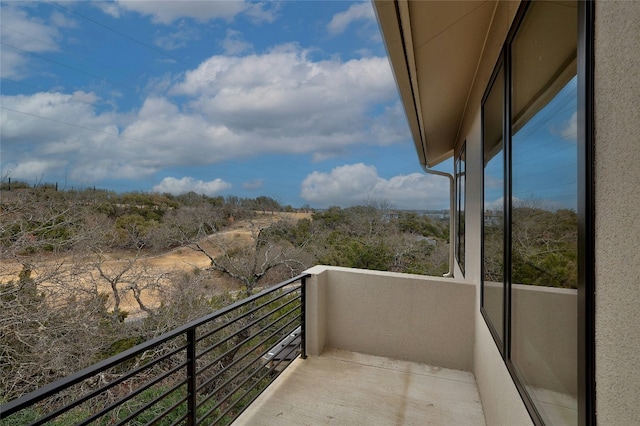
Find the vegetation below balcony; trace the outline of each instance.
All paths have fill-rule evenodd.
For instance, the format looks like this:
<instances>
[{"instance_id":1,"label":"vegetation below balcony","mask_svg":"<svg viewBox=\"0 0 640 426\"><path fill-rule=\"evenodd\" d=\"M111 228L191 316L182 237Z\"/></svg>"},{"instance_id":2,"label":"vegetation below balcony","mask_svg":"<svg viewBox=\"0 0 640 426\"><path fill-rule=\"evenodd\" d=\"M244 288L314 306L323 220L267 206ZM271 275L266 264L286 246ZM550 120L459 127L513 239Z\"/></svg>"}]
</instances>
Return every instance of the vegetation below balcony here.
<instances>
[{"instance_id":1,"label":"vegetation below balcony","mask_svg":"<svg viewBox=\"0 0 640 426\"><path fill-rule=\"evenodd\" d=\"M58 191L54 185L31 186L14 181L10 187L3 182L0 206L0 378L0 402L6 402L154 338L254 293L258 290L290 278L316 263L353 267L440 275L448 270L448 224L413 212L397 212L382 204L313 212L308 209L296 210L267 197L252 199L208 197L192 193L179 196L140 193L118 194L98 189Z\"/></svg>"},{"instance_id":2,"label":"vegetation below balcony","mask_svg":"<svg viewBox=\"0 0 640 426\"><path fill-rule=\"evenodd\" d=\"M63 425L70 424L96 424L101 425L124 424L229 424L261 393L300 352L301 344L294 348L286 347L277 349L268 366L263 357L280 341L304 325L304 275L280 284L134 347L4 405L0 409L0 417L2 425L45 424Z\"/></svg>"}]
</instances>

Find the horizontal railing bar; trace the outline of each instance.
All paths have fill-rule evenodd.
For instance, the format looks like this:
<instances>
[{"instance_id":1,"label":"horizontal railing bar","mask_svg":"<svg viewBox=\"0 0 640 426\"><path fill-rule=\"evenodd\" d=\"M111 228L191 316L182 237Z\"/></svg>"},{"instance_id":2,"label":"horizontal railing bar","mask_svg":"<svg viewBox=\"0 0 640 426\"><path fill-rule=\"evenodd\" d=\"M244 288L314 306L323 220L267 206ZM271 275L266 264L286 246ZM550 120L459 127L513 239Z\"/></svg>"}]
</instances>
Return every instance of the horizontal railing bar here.
<instances>
[{"instance_id":1,"label":"horizontal railing bar","mask_svg":"<svg viewBox=\"0 0 640 426\"><path fill-rule=\"evenodd\" d=\"M187 330L194 328L211 321L253 301L265 295L280 289L302 279L311 276L308 274L302 274L266 289L250 297L234 303L213 313L186 324L178 328L120 353L81 370L76 373L58 380L0 406L0 418L4 418L28 406L35 404L58 392L82 381L138 355L163 343L185 334Z\"/></svg>"},{"instance_id":2,"label":"horizontal railing bar","mask_svg":"<svg viewBox=\"0 0 640 426\"><path fill-rule=\"evenodd\" d=\"M186 403L187 399L188 399L188 395L179 400L179 401L175 403L157 416L148 423L149 426L153 426L154 425L162 419L164 418L170 413L181 405ZM181 421L186 417L186 413L180 420Z\"/></svg>"},{"instance_id":3,"label":"horizontal railing bar","mask_svg":"<svg viewBox=\"0 0 640 426\"><path fill-rule=\"evenodd\" d=\"M274 371L277 366L281 364L285 360L281 359L269 368L267 369L268 371L258 378L255 383L244 392L244 394L234 402L219 416L213 422L214 425L232 410L233 408L257 386L257 384ZM259 392L248 402L238 415L244 411L262 392ZM269 383L271 384L281 374L283 370L277 371L277 373ZM236 390L245 384L251 377L250 376L238 386ZM279 353L285 348L282 348L277 352ZM287 365L291 364L292 361L289 361Z\"/></svg>"},{"instance_id":4,"label":"horizontal railing bar","mask_svg":"<svg viewBox=\"0 0 640 426\"><path fill-rule=\"evenodd\" d=\"M218 332L241 319L252 314L253 313L274 302L294 292L299 290L299 288L294 288L288 290L277 297L275 297L248 311L239 316L234 318L230 320L201 336L196 339L196 342L203 340Z\"/></svg>"},{"instance_id":5,"label":"horizontal railing bar","mask_svg":"<svg viewBox=\"0 0 640 426\"><path fill-rule=\"evenodd\" d=\"M302 274L266 289L249 297L236 302L209 315L201 318L183 326L178 330L182 329L185 331L190 328L194 327L198 327L230 312L238 308L255 301L270 293L274 292L295 282L299 281L303 278L311 277L309 274Z\"/></svg>"},{"instance_id":6,"label":"horizontal railing bar","mask_svg":"<svg viewBox=\"0 0 640 426\"><path fill-rule=\"evenodd\" d=\"M265 295L278 290L295 282L299 281L303 278L306 278L312 276L309 274L302 274L266 289L250 297L234 303L213 313L199 319L195 320L190 323L183 326L178 329L184 332L188 329L193 327L197 327L212 320L249 303L264 296Z\"/></svg>"},{"instance_id":7,"label":"horizontal railing bar","mask_svg":"<svg viewBox=\"0 0 640 426\"><path fill-rule=\"evenodd\" d=\"M19 398L2 405L2 416L6 417L25 407L33 405L45 399L50 396L81 382L95 375L127 361L170 340L180 337L180 334L171 333L170 335L163 335L122 352L110 358L99 362L76 373L58 380Z\"/></svg>"},{"instance_id":8,"label":"horizontal railing bar","mask_svg":"<svg viewBox=\"0 0 640 426\"><path fill-rule=\"evenodd\" d=\"M199 369L198 373L205 371L225 357L236 350L243 345L249 340L269 327L281 321L284 317L288 316L291 312L295 312L296 308L295 308L288 311L283 315L275 321L271 322L257 332L249 336L219 356L209 363ZM255 322L245 327L232 335L229 336L222 341L217 343L211 347L206 349L205 354L216 348L221 344L228 341L232 338L237 336L240 332L245 330L255 325L258 321L253 321Z\"/></svg>"},{"instance_id":9,"label":"horizontal railing bar","mask_svg":"<svg viewBox=\"0 0 640 426\"><path fill-rule=\"evenodd\" d=\"M267 369L268 371L258 378L253 385L242 394L239 398L234 401L214 420L212 424L216 424L228 414L233 408L237 406L239 402L253 390L267 375L271 373L274 367ZM212 414L216 408L219 408L221 404L235 394L237 390L242 388L251 378L254 378L254 376L249 376L246 378L220 401L217 403L215 408L208 411L202 419L204 420ZM281 374L277 374L274 378L278 376ZM273 379L269 383L273 383ZM255 400L255 397L251 401ZM280 364L281 361L277 363Z\"/></svg>"},{"instance_id":10,"label":"horizontal railing bar","mask_svg":"<svg viewBox=\"0 0 640 426\"><path fill-rule=\"evenodd\" d=\"M115 424L117 426L125 424L156 404L180 388L186 386L187 379L185 379L178 383L171 388L148 403L134 412L124 419Z\"/></svg>"},{"instance_id":11,"label":"horizontal railing bar","mask_svg":"<svg viewBox=\"0 0 640 426\"><path fill-rule=\"evenodd\" d=\"M264 351L250 363L232 377L212 391L212 392L199 403L198 408L208 401L233 380L241 373L250 367L265 354L270 350L268 349ZM227 400L229 396L233 394L237 390L235 389L224 398L216 403L213 408L208 411L203 418L203 419L211 415L211 414L215 409L219 408L222 403ZM276 354L279 354L283 349L282 347ZM205 384L209 384L213 379L211 379ZM285 327L291 324L291 322L283 326ZM252 352L253 351L249 351L245 356ZM267 338L268 339L274 336L273 335ZM273 334L277 334L280 330ZM258 347L261 343L255 347Z\"/></svg>"},{"instance_id":12,"label":"horizontal railing bar","mask_svg":"<svg viewBox=\"0 0 640 426\"><path fill-rule=\"evenodd\" d=\"M285 329L302 318L298 315L265 338L232 363L224 368L226 369L218 373L212 378L197 388L198 392L222 373L238 364L256 349ZM199 406L213 397L215 393L229 384L252 366L269 351L269 347L257 357L214 390ZM254 334L253 334L237 345L233 349L241 347L249 341L270 327L288 317L291 313L295 313L297 306L285 313L275 321L271 322ZM127 421L130 420L145 410L155 404L158 400L162 399L176 389L172 389L140 409L138 413L135 413L123 421L117 424L122 424ZM271 311L262 317L240 331L249 328L268 316L297 301L297 298L292 300ZM214 406L211 411L219 408L220 404L228 399L228 396ZM249 380L252 376L248 376L239 386L241 386ZM239 387L235 387L229 395L233 395ZM282 352L286 347L282 347L276 353L276 355ZM211 366L198 370L198 374ZM186 381L179 384L178 387L183 386ZM276 365L279 365L283 360L279 360ZM280 299L275 297L272 301Z\"/></svg>"},{"instance_id":13,"label":"horizontal railing bar","mask_svg":"<svg viewBox=\"0 0 640 426\"><path fill-rule=\"evenodd\" d=\"M189 331L225 316L240 308L276 292L300 280L300 285L286 290L277 296L272 298L253 309L198 338L197 342L211 336L216 332L272 303L282 299L293 293L301 291L305 279L310 274L302 274L265 289L256 294L214 312L124 351L120 353L81 370L4 404L0 406L0 419L7 418L11 415L27 407L35 405L47 398L108 370L155 349L164 343L181 338ZM184 344L168 353L153 359L147 364L137 367L98 389L92 391L76 400L38 420L34 424L38 425L55 418L84 403L135 376L140 373L181 352L186 348ZM100 417L144 391L160 381L174 374L187 364L183 363L168 372L159 376L92 416L92 420ZM297 297L278 307L241 330L246 330L265 318L272 313L297 301L301 297ZM288 316L296 307L277 320L269 324L258 332L242 342L237 348L248 341ZM205 353L209 352L220 344L207 349ZM159 396L159 400L165 398L168 394ZM250 352L239 358L244 359ZM155 404L152 402L147 408Z\"/></svg>"},{"instance_id":14,"label":"horizontal railing bar","mask_svg":"<svg viewBox=\"0 0 640 426\"><path fill-rule=\"evenodd\" d=\"M250 354L256 349L278 334L297 320L302 318L298 316L292 319L252 348L239 358L229 365L223 370L217 373L206 382L200 385L197 389L198 391L209 384L228 369L236 365ZM265 350L266 351L261 352L259 356L246 366L211 392L211 394L204 399L198 406L209 400L217 392L223 388L236 378L243 372L251 366L258 360L268 353L269 349ZM219 401L214 408L216 408L227 399L225 397L223 400ZM283 348L282 348L276 353L279 354Z\"/></svg>"},{"instance_id":15,"label":"horizontal railing bar","mask_svg":"<svg viewBox=\"0 0 640 426\"><path fill-rule=\"evenodd\" d=\"M298 302L300 298L294 298L288 302L264 314L259 318L255 320L233 334L228 336L222 340L218 341L213 345L205 349L197 355L197 359L208 353L229 340L236 336L243 331L253 326L263 320L270 315L293 303Z\"/></svg>"},{"instance_id":16,"label":"horizontal railing bar","mask_svg":"<svg viewBox=\"0 0 640 426\"><path fill-rule=\"evenodd\" d=\"M152 380L137 388L123 397L112 403L83 421L79 426L88 424L104 415L118 406L131 399L147 389L184 368L186 365L186 361L159 376L157 376Z\"/></svg>"},{"instance_id":17,"label":"horizontal railing bar","mask_svg":"<svg viewBox=\"0 0 640 426\"><path fill-rule=\"evenodd\" d=\"M290 313L295 312L295 309L291 309L275 321L271 323L267 324L267 326L261 329L256 333L246 338L219 356L208 364L202 367L198 370L198 374L210 368L222 359L231 353L236 351L247 342L271 326L281 321L287 317ZM221 373L219 371L214 378Z\"/></svg>"},{"instance_id":18,"label":"horizontal railing bar","mask_svg":"<svg viewBox=\"0 0 640 426\"><path fill-rule=\"evenodd\" d=\"M283 315L275 321L270 323L250 336L243 340L208 364L202 367L197 372L200 373L206 371L222 359L231 353L238 350L249 341L259 335L272 326L286 319L291 314L296 312L294 308ZM273 337L283 329L282 327L255 346L247 352L254 351L257 347ZM284 327L285 327L301 317L299 315L288 322ZM212 379L214 379L223 372L218 372ZM235 363L228 365L227 368L235 365Z\"/></svg>"},{"instance_id":19,"label":"horizontal railing bar","mask_svg":"<svg viewBox=\"0 0 640 426\"><path fill-rule=\"evenodd\" d=\"M241 315L229 320L225 323L217 327L213 330L208 331L207 334L201 336L196 339L196 342L199 342L211 336L236 323L240 320L253 314L259 311L273 303L296 291L299 291L299 288L296 288L278 296L268 300L260 305L255 307L249 311L245 312ZM272 313L276 311L280 308L276 308L270 312ZM292 299L293 300L300 299L300 296ZM198 356L202 355L206 352L202 352Z\"/></svg>"},{"instance_id":20,"label":"horizontal railing bar","mask_svg":"<svg viewBox=\"0 0 640 426\"><path fill-rule=\"evenodd\" d=\"M160 362L175 355L186 348L186 345L185 345L165 354L149 363L136 368L117 378L103 386L85 395L49 414L45 417L38 420L38 422L32 425L43 424L43 423L54 418L95 397L134 376L154 366Z\"/></svg>"},{"instance_id":21,"label":"horizontal railing bar","mask_svg":"<svg viewBox=\"0 0 640 426\"><path fill-rule=\"evenodd\" d=\"M267 375L272 374L274 370L282 363L285 361L284 357L279 360L271 363L271 367L263 374L259 378L243 395L231 404L231 406L215 419L213 424L217 423L221 420L249 394ZM237 418L267 387L267 385L248 401L234 417ZM274 359L288 347L289 346L283 346L274 353ZM232 395L253 376L249 376L229 395ZM269 384L273 382L284 370L284 368L279 371L269 380ZM301 354L301 347L302 341L295 350L297 354ZM291 364L294 360L286 360L286 367ZM212 414L214 410L210 410L203 419L204 419ZM304 327L304 318L301 313L302 326ZM261 354L261 357L270 350L268 349ZM304 278L302 284L304 286ZM277 334L280 331L276 331Z\"/></svg>"},{"instance_id":22,"label":"horizontal railing bar","mask_svg":"<svg viewBox=\"0 0 640 426\"><path fill-rule=\"evenodd\" d=\"M231 353L236 352L249 341L259 335L264 331L289 317L291 313L295 313L295 309L292 309L273 322L268 324L263 328L259 330L221 355L211 362L202 367L198 371L199 374L207 370L216 364L222 359ZM250 349L248 353L256 349L258 346L263 344L283 330L283 326L257 345ZM208 380L207 385L225 371L223 370L216 373L213 377ZM297 319L302 318L298 315L288 322L284 327L288 326ZM233 363L225 367L228 368L233 366L237 363ZM198 389L203 387L201 385Z\"/></svg>"},{"instance_id":23,"label":"horizontal railing bar","mask_svg":"<svg viewBox=\"0 0 640 426\"><path fill-rule=\"evenodd\" d=\"M185 413L183 416L175 420L170 426L176 426L179 424L183 424L182 422L188 417L188 413Z\"/></svg>"},{"instance_id":24,"label":"horizontal railing bar","mask_svg":"<svg viewBox=\"0 0 640 426\"><path fill-rule=\"evenodd\" d=\"M216 389L221 390L226 386L230 384L244 372L254 365L258 361L268 352L268 350L261 353L245 366L228 379ZM247 352L239 361L243 359L249 355L255 349L265 342L263 342L255 346L252 350ZM266 339L267 340L272 337L286 327L294 321L291 321L287 324L286 324L279 330ZM252 376L250 376L238 386L231 391L228 395L234 394L241 385ZM286 346L277 350L277 351L274 355L280 354L286 347ZM228 397L220 401L220 403L227 399ZM282 361L281 359L278 363Z\"/></svg>"}]
</instances>

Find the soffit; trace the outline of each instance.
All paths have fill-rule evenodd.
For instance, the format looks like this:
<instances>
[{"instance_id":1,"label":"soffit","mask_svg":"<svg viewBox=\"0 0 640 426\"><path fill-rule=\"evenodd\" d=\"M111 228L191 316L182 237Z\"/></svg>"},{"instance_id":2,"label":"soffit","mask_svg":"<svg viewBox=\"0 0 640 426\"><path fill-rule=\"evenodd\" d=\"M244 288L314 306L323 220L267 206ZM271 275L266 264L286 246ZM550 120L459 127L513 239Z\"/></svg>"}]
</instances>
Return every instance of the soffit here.
<instances>
[{"instance_id":1,"label":"soffit","mask_svg":"<svg viewBox=\"0 0 640 426\"><path fill-rule=\"evenodd\" d=\"M400 1L394 2L376 1L376 9L389 55L403 101L421 163L432 166L451 156L456 142L487 34L495 8L495 2L485 1ZM395 20L388 16L382 16L392 13ZM401 43L398 43L398 34L401 34Z\"/></svg>"}]
</instances>

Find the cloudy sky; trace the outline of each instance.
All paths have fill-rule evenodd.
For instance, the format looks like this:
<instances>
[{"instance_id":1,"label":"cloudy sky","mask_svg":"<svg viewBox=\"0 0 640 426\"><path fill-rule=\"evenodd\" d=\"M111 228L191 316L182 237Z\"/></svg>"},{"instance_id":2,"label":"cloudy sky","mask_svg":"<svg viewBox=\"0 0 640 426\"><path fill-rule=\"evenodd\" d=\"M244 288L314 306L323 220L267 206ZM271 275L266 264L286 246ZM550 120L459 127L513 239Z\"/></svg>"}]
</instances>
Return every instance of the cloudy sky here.
<instances>
[{"instance_id":1,"label":"cloudy sky","mask_svg":"<svg viewBox=\"0 0 640 426\"><path fill-rule=\"evenodd\" d=\"M270 196L285 204L324 207L384 200L398 208L431 209L448 207L447 179L425 175L420 169L371 4L367 2L325 1L115 1L32 2L1 1L0 73L1 177L15 180L56 182L65 187L98 187L120 191L195 192L209 195ZM450 172L450 162L440 168Z\"/></svg>"}]
</instances>

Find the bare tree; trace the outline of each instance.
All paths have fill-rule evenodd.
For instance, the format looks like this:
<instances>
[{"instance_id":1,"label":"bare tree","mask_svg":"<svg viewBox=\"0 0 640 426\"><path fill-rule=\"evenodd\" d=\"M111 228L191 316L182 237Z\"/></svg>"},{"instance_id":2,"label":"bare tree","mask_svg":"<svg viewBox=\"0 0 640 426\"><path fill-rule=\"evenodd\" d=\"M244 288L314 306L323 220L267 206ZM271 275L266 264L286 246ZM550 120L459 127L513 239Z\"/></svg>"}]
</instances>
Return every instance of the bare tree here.
<instances>
[{"instance_id":1,"label":"bare tree","mask_svg":"<svg viewBox=\"0 0 640 426\"><path fill-rule=\"evenodd\" d=\"M274 274L276 280L293 277L309 266L304 261L304 254L300 247L296 247L281 239L271 238L267 232L268 228L261 228L251 221L248 241L236 241L227 239L224 234L215 235L215 246L220 254L216 254L212 249L207 247L202 241L193 241L189 247L207 256L211 263L211 268L232 278L242 286L246 295L251 295L260 282L266 279L270 274Z\"/></svg>"}]
</instances>

